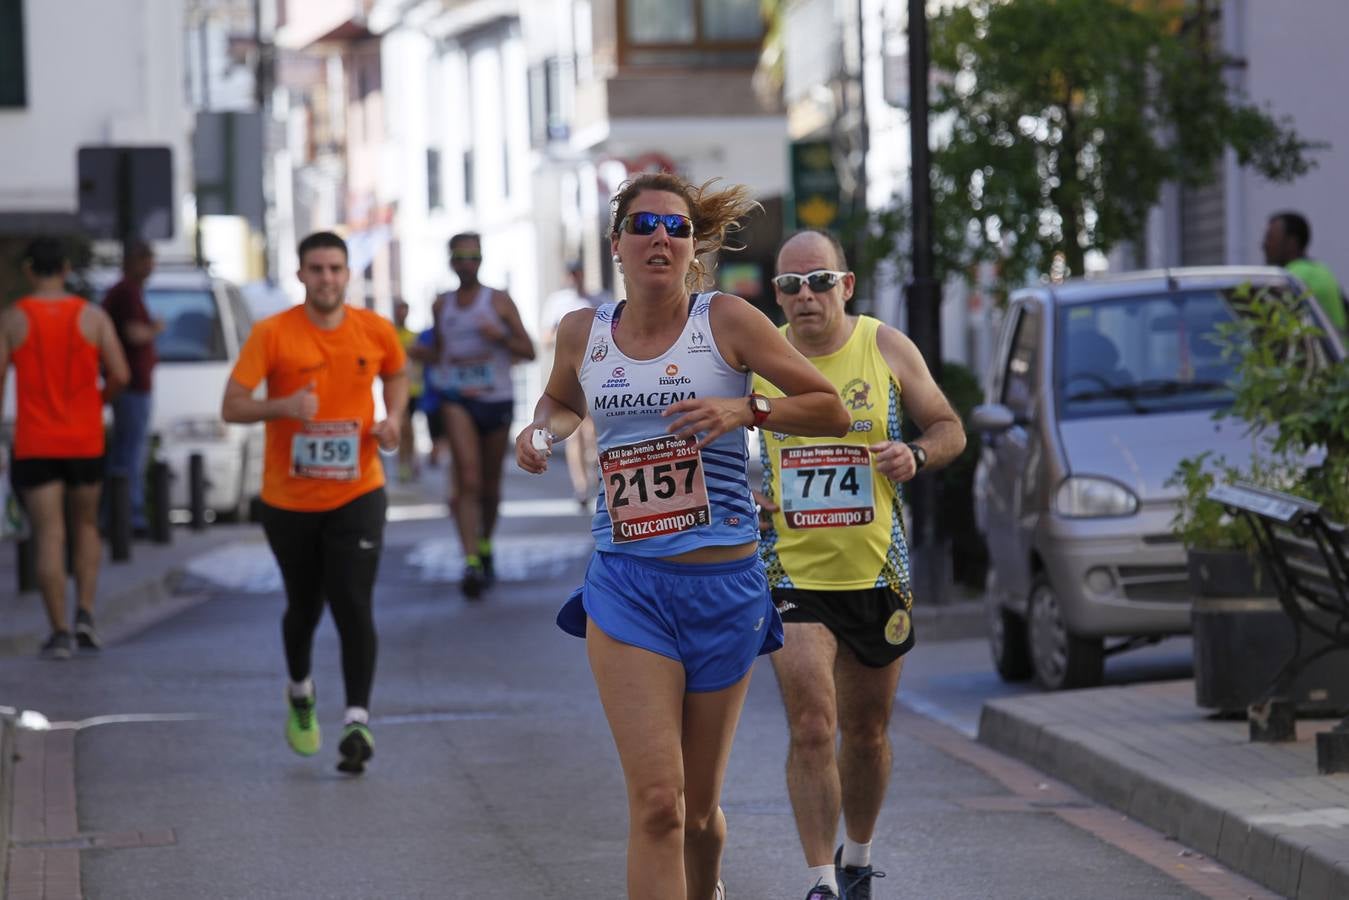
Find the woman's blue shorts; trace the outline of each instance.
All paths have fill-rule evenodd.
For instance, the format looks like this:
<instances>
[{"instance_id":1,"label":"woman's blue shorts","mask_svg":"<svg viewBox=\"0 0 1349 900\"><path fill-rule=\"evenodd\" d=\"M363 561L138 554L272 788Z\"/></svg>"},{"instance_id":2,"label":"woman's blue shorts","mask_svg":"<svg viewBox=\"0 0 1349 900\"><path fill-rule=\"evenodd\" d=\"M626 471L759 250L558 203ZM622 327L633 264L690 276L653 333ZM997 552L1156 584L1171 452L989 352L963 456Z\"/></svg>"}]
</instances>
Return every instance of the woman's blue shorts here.
<instances>
[{"instance_id":1,"label":"woman's blue shorts","mask_svg":"<svg viewBox=\"0 0 1349 900\"><path fill-rule=\"evenodd\" d=\"M757 656L778 650L783 644L783 625L771 598L762 563L757 554L730 563L688 564L596 551L588 567L584 584L572 594L557 616L558 626L571 635L585 637L587 616L612 639L682 662L686 673L687 692L715 692L737 683L747 674Z\"/></svg>"}]
</instances>

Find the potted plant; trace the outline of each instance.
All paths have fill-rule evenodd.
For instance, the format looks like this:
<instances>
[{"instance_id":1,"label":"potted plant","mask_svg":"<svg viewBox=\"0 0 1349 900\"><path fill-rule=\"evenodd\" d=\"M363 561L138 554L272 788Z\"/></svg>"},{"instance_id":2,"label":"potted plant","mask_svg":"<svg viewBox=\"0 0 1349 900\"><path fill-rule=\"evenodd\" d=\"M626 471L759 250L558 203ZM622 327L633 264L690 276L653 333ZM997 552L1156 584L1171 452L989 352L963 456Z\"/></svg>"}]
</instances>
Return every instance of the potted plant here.
<instances>
[{"instance_id":1,"label":"potted plant","mask_svg":"<svg viewBox=\"0 0 1349 900\"><path fill-rule=\"evenodd\" d=\"M1282 288L1247 289L1235 293L1236 320L1219 326L1217 340L1235 364L1232 405L1214 414L1246 422L1254 444L1250 460L1242 467L1207 452L1183 461L1168 483L1181 489L1180 503L1172 530L1186 546L1194 595L1193 618L1196 693L1199 705L1236 713L1260 696L1292 649L1292 625L1273 598L1273 582L1258 558L1259 549L1247 523L1230 516L1206 495L1216 483L1242 481L1283 491L1320 503L1329 519L1349 521L1349 364L1304 305L1315 301Z\"/></svg>"},{"instance_id":2,"label":"potted plant","mask_svg":"<svg viewBox=\"0 0 1349 900\"><path fill-rule=\"evenodd\" d=\"M1260 439L1253 441L1251 466L1243 470L1212 451L1206 451L1182 460L1166 486L1180 488L1180 502L1170 528L1186 549L1186 563L1190 572L1190 589L1196 596L1273 596L1273 583L1260 560L1260 546L1246 524L1209 499L1209 492L1217 483L1230 484L1240 481L1287 491L1292 481L1285 465L1260 453Z\"/></svg>"}]
</instances>

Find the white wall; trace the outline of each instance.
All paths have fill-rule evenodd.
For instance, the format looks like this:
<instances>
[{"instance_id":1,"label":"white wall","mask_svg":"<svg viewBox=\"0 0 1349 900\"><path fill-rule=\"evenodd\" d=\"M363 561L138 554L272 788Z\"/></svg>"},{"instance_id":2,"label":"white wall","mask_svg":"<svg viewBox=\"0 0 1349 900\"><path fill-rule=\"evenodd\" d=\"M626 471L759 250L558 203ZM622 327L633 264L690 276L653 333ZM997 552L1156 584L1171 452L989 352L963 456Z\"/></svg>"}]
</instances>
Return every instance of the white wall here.
<instances>
[{"instance_id":1,"label":"white wall","mask_svg":"<svg viewBox=\"0 0 1349 900\"><path fill-rule=\"evenodd\" d=\"M443 241L433 227L428 202L427 151L436 141L441 118L433 112L431 98L436 60L431 39L420 31L401 27L384 36L381 55L385 101L386 129L393 166L385 175L381 199L396 204L395 232L399 241L399 291L410 306L410 321L413 326L429 326L429 309L440 279L439 257L444 255ZM442 198L447 193L442 181Z\"/></svg>"},{"instance_id":2,"label":"white wall","mask_svg":"<svg viewBox=\"0 0 1349 900\"><path fill-rule=\"evenodd\" d=\"M114 144L150 144L172 146L176 185L180 198L191 190L190 130L192 121L185 95L182 0L64 0L25 3L26 55L29 106L19 110L0 110L0 211L67 212L76 211L76 152L81 145ZM180 212L175 210L177 241L185 250L188 245Z\"/></svg>"},{"instance_id":3,"label":"white wall","mask_svg":"<svg viewBox=\"0 0 1349 900\"><path fill-rule=\"evenodd\" d=\"M1236 203L1229 192L1229 217L1235 217L1227 250L1230 263L1263 263L1260 244L1269 214L1287 209L1300 212L1309 219L1313 235L1309 255L1328 264L1343 284L1349 281L1349 152L1349 119L1338 91L1349 81L1349 54L1345 54L1345 36L1349 34L1349 5L1342 0L1306 0L1276 4L1246 0L1228 0L1222 12L1240 25L1228 38L1245 44L1234 48L1248 63L1243 75L1246 89L1256 103L1270 105L1276 114L1291 116L1302 137L1329 142L1331 147L1315 156L1320 166L1292 184L1274 184L1249 171L1234 170Z\"/></svg>"}]
</instances>

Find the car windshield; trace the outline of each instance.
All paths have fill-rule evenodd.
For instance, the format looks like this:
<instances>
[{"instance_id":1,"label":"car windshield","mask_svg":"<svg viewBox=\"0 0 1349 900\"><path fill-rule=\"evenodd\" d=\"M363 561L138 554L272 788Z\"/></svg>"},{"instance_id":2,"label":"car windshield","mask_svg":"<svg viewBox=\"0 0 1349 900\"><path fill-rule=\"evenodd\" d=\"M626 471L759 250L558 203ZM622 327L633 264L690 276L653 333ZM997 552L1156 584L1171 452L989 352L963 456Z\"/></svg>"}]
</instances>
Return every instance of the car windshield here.
<instances>
[{"instance_id":1,"label":"car windshield","mask_svg":"<svg viewBox=\"0 0 1349 900\"><path fill-rule=\"evenodd\" d=\"M222 325L214 295L207 288L187 288L181 289L149 288L145 294L145 301L151 316L164 322L165 327L156 340L156 350L160 362L207 362L228 361Z\"/></svg>"},{"instance_id":2,"label":"car windshield","mask_svg":"<svg viewBox=\"0 0 1349 900\"><path fill-rule=\"evenodd\" d=\"M1231 404L1233 395L1227 383L1235 374L1235 360L1226 359L1217 341L1217 325L1234 320L1234 314L1221 290L1198 290L1120 298L1060 307L1057 325L1058 345L1055 368L1056 390L1062 419L1218 408Z\"/></svg>"}]
</instances>

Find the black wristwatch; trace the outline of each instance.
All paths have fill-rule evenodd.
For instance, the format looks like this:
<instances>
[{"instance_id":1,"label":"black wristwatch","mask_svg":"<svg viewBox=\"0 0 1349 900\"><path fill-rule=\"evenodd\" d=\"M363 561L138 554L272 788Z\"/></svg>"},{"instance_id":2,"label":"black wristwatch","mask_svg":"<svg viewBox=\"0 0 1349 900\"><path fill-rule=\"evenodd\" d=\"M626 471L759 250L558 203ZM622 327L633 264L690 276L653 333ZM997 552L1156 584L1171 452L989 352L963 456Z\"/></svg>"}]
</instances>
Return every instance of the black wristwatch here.
<instances>
[{"instance_id":1,"label":"black wristwatch","mask_svg":"<svg viewBox=\"0 0 1349 900\"><path fill-rule=\"evenodd\" d=\"M927 462L927 454L924 448L916 443L909 442L905 445L911 450L915 463L915 474L922 471Z\"/></svg>"}]
</instances>

